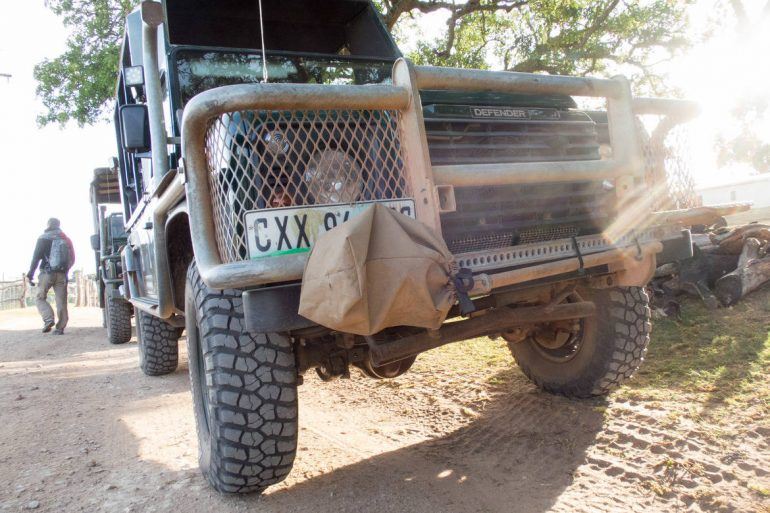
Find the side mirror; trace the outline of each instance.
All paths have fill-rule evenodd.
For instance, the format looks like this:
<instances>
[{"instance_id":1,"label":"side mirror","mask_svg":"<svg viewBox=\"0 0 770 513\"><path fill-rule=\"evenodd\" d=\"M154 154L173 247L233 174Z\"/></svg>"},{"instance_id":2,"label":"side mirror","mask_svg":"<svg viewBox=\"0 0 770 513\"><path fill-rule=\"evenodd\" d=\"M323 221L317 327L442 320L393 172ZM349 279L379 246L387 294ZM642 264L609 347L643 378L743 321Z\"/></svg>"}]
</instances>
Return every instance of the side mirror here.
<instances>
[{"instance_id":1,"label":"side mirror","mask_svg":"<svg viewBox=\"0 0 770 513\"><path fill-rule=\"evenodd\" d=\"M97 234L95 234L90 236L90 240L92 249L95 251L99 251L101 248L100 240L100 236Z\"/></svg>"},{"instance_id":2,"label":"side mirror","mask_svg":"<svg viewBox=\"0 0 770 513\"><path fill-rule=\"evenodd\" d=\"M131 153L149 151L151 145L150 140L149 119L147 106L142 104L123 105L119 111L121 123L123 143L124 149Z\"/></svg>"}]
</instances>

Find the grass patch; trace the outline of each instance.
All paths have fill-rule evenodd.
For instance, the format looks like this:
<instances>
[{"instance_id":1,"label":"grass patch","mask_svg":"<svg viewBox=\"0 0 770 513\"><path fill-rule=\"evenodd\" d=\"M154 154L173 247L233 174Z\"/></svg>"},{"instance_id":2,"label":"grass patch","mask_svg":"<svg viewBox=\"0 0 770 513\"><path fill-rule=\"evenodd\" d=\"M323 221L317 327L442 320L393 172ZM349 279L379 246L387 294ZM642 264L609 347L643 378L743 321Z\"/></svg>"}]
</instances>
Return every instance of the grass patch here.
<instances>
[{"instance_id":1,"label":"grass patch","mask_svg":"<svg viewBox=\"0 0 770 513\"><path fill-rule=\"evenodd\" d=\"M504 340L500 339L494 340L484 337L448 345L425 353L419 356L416 368L434 369L438 366L450 371L455 371L460 374L471 375L481 378L485 381L494 380L499 373L512 368L515 364Z\"/></svg>"},{"instance_id":2,"label":"grass patch","mask_svg":"<svg viewBox=\"0 0 770 513\"><path fill-rule=\"evenodd\" d=\"M665 319L654 322L652 339L646 360L634 379L620 392L633 398L663 400L677 394L700 403L759 404L766 408L770 401L770 376L768 369L770 362L770 289L766 288L748 297L733 308L710 311L699 300L684 300L681 320Z\"/></svg>"},{"instance_id":3,"label":"grass patch","mask_svg":"<svg viewBox=\"0 0 770 513\"><path fill-rule=\"evenodd\" d=\"M767 488L753 483L749 483L748 488L756 493L760 496L764 498L769 498L770 496L770 489Z\"/></svg>"},{"instance_id":4,"label":"grass patch","mask_svg":"<svg viewBox=\"0 0 770 513\"><path fill-rule=\"evenodd\" d=\"M619 398L666 403L674 399L683 407L669 413L665 422L675 425L682 419L697 421L703 417L720 417L737 407L743 408L745 413L760 417L770 415L770 287L765 287L746 298L733 308L710 311L699 300L683 298L682 320L664 319L655 321L650 345L646 360L633 379L614 394ZM421 355L412 371L427 379L438 368L463 381L506 388L522 385L527 380L516 366L504 340L479 338L460 343L448 345Z\"/></svg>"}]
</instances>

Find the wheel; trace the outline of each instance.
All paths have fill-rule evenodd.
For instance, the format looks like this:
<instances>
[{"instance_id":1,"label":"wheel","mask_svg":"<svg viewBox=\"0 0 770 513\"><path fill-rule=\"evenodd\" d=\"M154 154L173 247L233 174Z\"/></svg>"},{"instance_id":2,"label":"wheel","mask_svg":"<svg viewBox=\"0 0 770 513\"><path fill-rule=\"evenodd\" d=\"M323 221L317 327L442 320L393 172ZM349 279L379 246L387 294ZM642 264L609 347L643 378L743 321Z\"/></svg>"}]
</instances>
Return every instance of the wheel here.
<instances>
[{"instance_id":1,"label":"wheel","mask_svg":"<svg viewBox=\"0 0 770 513\"><path fill-rule=\"evenodd\" d=\"M283 480L291 470L297 449L298 410L297 397L297 376L292 341L287 335L272 333L249 333L245 331L241 293L234 290L213 290L204 285L193 261L188 271L185 301L185 306L189 367L199 446L199 463L203 474L216 490L226 493L259 493L267 487Z\"/></svg>"},{"instance_id":2,"label":"wheel","mask_svg":"<svg viewBox=\"0 0 770 513\"><path fill-rule=\"evenodd\" d=\"M651 318L648 296L642 287L623 287L608 289L582 289L569 300L586 300L595 302L597 310L595 316L580 320L556 323L539 327L520 342L510 338L508 345L516 361L525 375L539 387L545 391L570 397L582 398L606 394L632 376L643 361L650 340Z\"/></svg>"},{"instance_id":3,"label":"wheel","mask_svg":"<svg viewBox=\"0 0 770 513\"><path fill-rule=\"evenodd\" d=\"M141 369L147 376L159 376L174 372L178 364L178 340L181 335L181 329L175 327L163 320L141 311L137 311L137 335L139 348Z\"/></svg>"},{"instance_id":4,"label":"wheel","mask_svg":"<svg viewBox=\"0 0 770 513\"><path fill-rule=\"evenodd\" d=\"M130 303L124 299L107 297L105 300L105 316L107 321L108 339L111 344L123 344L131 340L132 334L131 318L132 314L132 307Z\"/></svg>"}]
</instances>

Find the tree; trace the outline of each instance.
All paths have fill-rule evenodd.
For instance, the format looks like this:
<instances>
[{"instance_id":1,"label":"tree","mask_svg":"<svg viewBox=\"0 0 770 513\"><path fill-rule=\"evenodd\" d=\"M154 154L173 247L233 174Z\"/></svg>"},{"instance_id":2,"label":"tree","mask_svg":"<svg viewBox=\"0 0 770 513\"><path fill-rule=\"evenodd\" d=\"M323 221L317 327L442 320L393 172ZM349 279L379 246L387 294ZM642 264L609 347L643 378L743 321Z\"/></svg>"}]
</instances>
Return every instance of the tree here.
<instances>
[{"instance_id":1,"label":"tree","mask_svg":"<svg viewBox=\"0 0 770 513\"><path fill-rule=\"evenodd\" d=\"M733 111L733 117L739 121L739 128L736 135L732 137L720 137L717 141L717 162L720 167L735 163L748 164L760 173L770 172L770 141L765 134L761 134L756 127L761 125L761 121L770 115L770 105L766 97L743 97Z\"/></svg>"},{"instance_id":2,"label":"tree","mask_svg":"<svg viewBox=\"0 0 770 513\"><path fill-rule=\"evenodd\" d=\"M441 11L447 15L446 33L436 41L420 42L411 56L417 63L577 75L616 73L630 70L639 86L660 90L664 80L655 71L654 63L670 58L688 44L685 35L685 9L689 1L647 0L640 2L607 0L374 0L388 28L396 31L402 22L418 15ZM113 96L123 19L137 0L49 0L49 6L71 30L65 53L57 58L40 62L35 71L39 94L47 111L38 118L41 124L64 123L73 120L82 125L94 122L103 115L104 104ZM419 35L407 30L402 37L410 39Z\"/></svg>"},{"instance_id":3,"label":"tree","mask_svg":"<svg viewBox=\"0 0 770 513\"><path fill-rule=\"evenodd\" d=\"M54 59L47 59L35 66L34 77L38 83L37 92L45 108L45 112L37 117L40 125L56 123L63 125L72 120L81 126L95 122L102 117L105 104L113 96L117 75L120 46L123 30L123 20L133 7L135 0L49 0L46 5L63 20L64 25L70 30L65 52Z\"/></svg>"},{"instance_id":4,"label":"tree","mask_svg":"<svg viewBox=\"0 0 770 513\"><path fill-rule=\"evenodd\" d=\"M717 141L717 163L721 167L736 163L748 164L760 173L770 173L770 138L758 128L763 126L762 121L770 119L770 103L766 91L766 85L760 82L750 81L743 86L744 91L734 91L739 99L733 109L732 115L739 125L737 132L731 137L722 136ZM741 0L730 0L729 4L734 16L734 30L737 37L748 47L752 47L751 36L764 37L767 24L770 19L770 1L766 1L763 8L752 16Z\"/></svg>"},{"instance_id":5,"label":"tree","mask_svg":"<svg viewBox=\"0 0 770 513\"><path fill-rule=\"evenodd\" d=\"M447 11L447 29L445 35L434 41L422 42L411 56L416 62L435 65L490 67L512 71L575 75L630 73L636 88L660 93L666 90L663 77L657 71L655 65L670 59L688 46L686 31L686 8L689 2L672 2L668 0L654 0L643 2L622 2L618 0L557 0L444 2L407 0L382 0L386 22L393 23L396 15L417 12L426 13L441 9Z\"/></svg>"}]
</instances>

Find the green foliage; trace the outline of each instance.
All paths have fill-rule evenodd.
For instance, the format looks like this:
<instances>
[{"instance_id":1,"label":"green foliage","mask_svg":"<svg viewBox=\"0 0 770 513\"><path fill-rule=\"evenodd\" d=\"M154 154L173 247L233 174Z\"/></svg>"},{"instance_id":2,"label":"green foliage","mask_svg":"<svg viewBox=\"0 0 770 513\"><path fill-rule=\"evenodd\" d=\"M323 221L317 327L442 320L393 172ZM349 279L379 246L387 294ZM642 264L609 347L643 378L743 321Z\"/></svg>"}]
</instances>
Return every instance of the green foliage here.
<instances>
[{"instance_id":1,"label":"green foliage","mask_svg":"<svg viewBox=\"0 0 770 513\"><path fill-rule=\"evenodd\" d=\"M125 15L133 8L136 0L51 0L46 4L56 14L62 17L63 23L70 31L65 53L53 59L46 59L35 67L34 76L38 83L37 94L42 100L46 111L38 117L38 123L42 125L53 123L65 124L71 120L81 125L93 123L103 116L105 104L113 97L117 75L119 53Z\"/></svg>"},{"instance_id":2,"label":"green foliage","mask_svg":"<svg viewBox=\"0 0 770 513\"><path fill-rule=\"evenodd\" d=\"M669 59L689 45L685 36L687 3L664 0L623 3L616 0L591 1L583 0L531 0L512 10L481 11L464 16L457 20L450 18L446 37L420 45L411 57L418 62L439 65L487 67L490 61L495 68L516 71L571 75L602 75L623 72L631 75L637 89L656 92L665 91L664 77L657 73L654 65Z\"/></svg>"},{"instance_id":3,"label":"green foliage","mask_svg":"<svg viewBox=\"0 0 770 513\"><path fill-rule=\"evenodd\" d=\"M734 138L730 139L720 138L717 142L718 151L717 158L717 163L721 167L734 163L739 163L748 164L760 173L766 173L770 172L770 144L749 128L743 128L740 134Z\"/></svg>"},{"instance_id":4,"label":"green foliage","mask_svg":"<svg viewBox=\"0 0 770 513\"><path fill-rule=\"evenodd\" d=\"M494 36L500 32L499 17L494 14L476 13L461 18L454 30L452 43L450 48L444 38L432 42L422 41L418 42L417 50L409 56L416 64L482 69L490 68L487 58Z\"/></svg>"},{"instance_id":5,"label":"green foliage","mask_svg":"<svg viewBox=\"0 0 770 513\"><path fill-rule=\"evenodd\" d=\"M742 90L732 92L737 99L732 113L739 126L738 132L731 137L720 137L717 141L717 162L720 167L734 163L748 164L761 173L770 173L770 137L756 128L762 126L763 120L770 119L770 105L764 84L749 81ZM763 33L767 21L770 17L770 2L766 3L763 12L755 18L750 17L744 3L739 0L733 0L729 3L733 11L735 22L734 30L740 35L755 35Z\"/></svg>"},{"instance_id":6,"label":"green foliage","mask_svg":"<svg viewBox=\"0 0 770 513\"><path fill-rule=\"evenodd\" d=\"M688 45L685 36L685 10L690 1L650 0L639 2L572 0L375 0L386 24L391 29L399 29L398 24L411 16L440 11L448 14L446 34L434 41L421 41L410 57L418 63L477 68L492 68L518 71L584 75L593 74L630 73L640 89L658 91L663 90L663 78L655 72L653 64L667 59ZM81 125L92 123L104 115L104 106L113 96L124 17L138 0L49 0L48 5L63 21L70 31L64 55L37 64L35 71L39 93L46 110L38 119L40 124L76 122ZM402 38L412 40L421 38L412 30L401 30Z\"/></svg>"}]
</instances>

